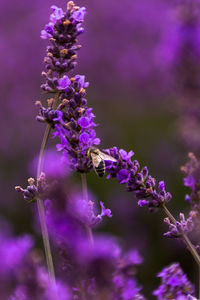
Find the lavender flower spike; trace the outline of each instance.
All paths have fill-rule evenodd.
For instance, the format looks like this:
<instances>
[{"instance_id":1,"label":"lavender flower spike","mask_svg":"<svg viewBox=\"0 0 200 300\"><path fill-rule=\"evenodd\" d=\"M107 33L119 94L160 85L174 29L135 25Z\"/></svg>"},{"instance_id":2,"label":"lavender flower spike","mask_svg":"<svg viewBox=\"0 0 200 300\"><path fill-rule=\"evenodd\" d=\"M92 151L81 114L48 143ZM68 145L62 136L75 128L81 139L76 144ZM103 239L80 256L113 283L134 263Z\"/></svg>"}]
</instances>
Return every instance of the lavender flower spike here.
<instances>
[{"instance_id":1,"label":"lavender flower spike","mask_svg":"<svg viewBox=\"0 0 200 300\"><path fill-rule=\"evenodd\" d=\"M46 26L41 36L49 39L51 46L47 46L47 54L45 58L46 71L42 73L45 79L45 83L41 85L42 90L48 93L56 94L56 100L53 98L48 99L48 108L44 108L40 102L36 103L39 108L39 114L37 117L37 121L46 122L54 130L53 137L59 137L60 142L57 146L57 150L62 152L69 162L69 166L74 170L84 173L88 172L91 168L91 164L86 154L87 149L92 146L100 144L100 139L96 137L95 127L97 126L94 121L95 116L92 111L87 105L87 100L85 99L86 89L89 84L85 79L85 76L78 74L71 78L66 74L76 66L77 52L81 46L77 44L77 38L79 34L83 33L82 25L86 11L85 7L78 8L71 0L68 4L66 14L54 6L53 13L50 18L50 22Z\"/></svg>"},{"instance_id":2,"label":"lavender flower spike","mask_svg":"<svg viewBox=\"0 0 200 300\"><path fill-rule=\"evenodd\" d=\"M158 289L153 292L154 297L156 295L158 300L169 299L179 299L183 300L192 299L187 297L188 296L190 297L194 295L194 288L193 286L187 278L187 277L183 272L178 263L175 263L163 269L157 276L161 278L162 282Z\"/></svg>"},{"instance_id":3,"label":"lavender flower spike","mask_svg":"<svg viewBox=\"0 0 200 300\"><path fill-rule=\"evenodd\" d=\"M139 201L138 202L138 206L147 206L151 211L161 206L170 201L172 197L170 193L165 191L165 185L163 181L159 182L157 189L156 188L156 181L149 173L147 166L141 169L139 164L137 160L132 161L131 158L134 154L133 150L128 153L122 149L119 150L115 147L105 150L106 153L115 158L117 162L106 161L106 170L108 174L107 178L116 178L120 184L126 184L127 191L134 193Z\"/></svg>"}]
</instances>

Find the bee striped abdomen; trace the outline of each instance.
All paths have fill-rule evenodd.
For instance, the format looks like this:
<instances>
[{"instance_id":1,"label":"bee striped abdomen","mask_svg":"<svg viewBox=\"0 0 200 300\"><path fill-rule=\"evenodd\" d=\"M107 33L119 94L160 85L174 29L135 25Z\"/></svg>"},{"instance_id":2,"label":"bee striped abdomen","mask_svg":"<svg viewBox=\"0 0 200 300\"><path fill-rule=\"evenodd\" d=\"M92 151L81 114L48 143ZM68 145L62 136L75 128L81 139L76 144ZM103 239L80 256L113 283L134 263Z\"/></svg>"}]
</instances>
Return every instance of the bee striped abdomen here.
<instances>
[{"instance_id":1,"label":"bee striped abdomen","mask_svg":"<svg viewBox=\"0 0 200 300\"><path fill-rule=\"evenodd\" d=\"M102 160L96 168L95 166L96 173L97 173L99 177L103 177L103 176L105 173L105 164L103 160Z\"/></svg>"}]
</instances>

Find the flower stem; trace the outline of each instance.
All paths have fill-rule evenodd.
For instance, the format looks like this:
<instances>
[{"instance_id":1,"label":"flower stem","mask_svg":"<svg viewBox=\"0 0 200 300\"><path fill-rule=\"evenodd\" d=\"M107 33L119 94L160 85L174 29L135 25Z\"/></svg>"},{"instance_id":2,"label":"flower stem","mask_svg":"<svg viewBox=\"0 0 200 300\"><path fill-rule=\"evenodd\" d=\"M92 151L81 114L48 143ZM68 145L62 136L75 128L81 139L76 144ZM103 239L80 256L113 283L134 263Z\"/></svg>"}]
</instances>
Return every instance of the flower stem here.
<instances>
[{"instance_id":1,"label":"flower stem","mask_svg":"<svg viewBox=\"0 0 200 300\"><path fill-rule=\"evenodd\" d=\"M50 245L49 236L46 222L45 211L43 200L38 197L37 200L37 206L38 210L41 229L44 248L47 265L49 276L53 284L54 283L55 285L55 274L53 262ZM43 168L44 154L46 146L51 130L51 125L47 124L42 142L41 146L40 151L37 169L37 180L38 180L41 174ZM55 98L55 103L54 101L53 109L55 109L58 103L60 94L58 93Z\"/></svg>"},{"instance_id":2,"label":"flower stem","mask_svg":"<svg viewBox=\"0 0 200 300\"><path fill-rule=\"evenodd\" d=\"M45 210L43 200L39 198L37 198L37 205L39 216L40 223L42 235L45 254L47 265L49 276L53 283L55 283L55 275L54 268L51 251L48 231L46 223ZM51 126L48 124L45 131L40 151L37 172L37 179L38 179L40 175L42 170L44 153L45 149L51 129Z\"/></svg>"},{"instance_id":3,"label":"flower stem","mask_svg":"<svg viewBox=\"0 0 200 300\"><path fill-rule=\"evenodd\" d=\"M199 279L198 277L199 281L199 300L200 298L200 265L198 268L199 274Z\"/></svg>"},{"instance_id":4,"label":"flower stem","mask_svg":"<svg viewBox=\"0 0 200 300\"><path fill-rule=\"evenodd\" d=\"M181 235L190 252L195 260L199 268L200 268L200 258L194 246L191 242L187 235L185 233L181 233ZM164 204L162 207L162 209L171 221L175 226L177 225L177 221L176 220Z\"/></svg>"},{"instance_id":5,"label":"flower stem","mask_svg":"<svg viewBox=\"0 0 200 300\"><path fill-rule=\"evenodd\" d=\"M83 198L85 200L88 202L89 201L88 197L87 182L86 174L85 173L81 173L82 188ZM92 244L93 246L94 242L92 231L89 225L86 225L86 228L88 235L91 246Z\"/></svg>"}]
</instances>

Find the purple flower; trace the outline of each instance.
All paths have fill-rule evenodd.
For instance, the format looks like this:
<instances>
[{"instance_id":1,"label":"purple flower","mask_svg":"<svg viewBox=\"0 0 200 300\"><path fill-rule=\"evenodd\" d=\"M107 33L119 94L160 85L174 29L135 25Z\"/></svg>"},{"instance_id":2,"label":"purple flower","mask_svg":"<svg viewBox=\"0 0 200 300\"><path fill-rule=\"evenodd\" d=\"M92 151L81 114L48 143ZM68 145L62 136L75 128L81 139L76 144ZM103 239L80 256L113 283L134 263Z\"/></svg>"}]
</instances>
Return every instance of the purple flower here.
<instances>
[{"instance_id":1,"label":"purple flower","mask_svg":"<svg viewBox=\"0 0 200 300\"><path fill-rule=\"evenodd\" d=\"M33 246L33 240L31 236L27 235L19 237L14 238L10 237L8 238L2 235L1 237L0 235L0 254L3 259L1 263L0 275L1 274L5 274L12 271L16 271L24 259L24 258L31 249Z\"/></svg>"},{"instance_id":2,"label":"purple flower","mask_svg":"<svg viewBox=\"0 0 200 300\"><path fill-rule=\"evenodd\" d=\"M122 299L125 300L138 299L137 296L138 292L142 289L141 288L137 286L137 282L133 279L130 279L126 281L122 289Z\"/></svg>"},{"instance_id":3,"label":"purple flower","mask_svg":"<svg viewBox=\"0 0 200 300\"><path fill-rule=\"evenodd\" d=\"M120 184L127 183L129 181L130 175L129 171L126 169L121 169L117 174L117 180L118 180Z\"/></svg>"},{"instance_id":4,"label":"purple flower","mask_svg":"<svg viewBox=\"0 0 200 300\"><path fill-rule=\"evenodd\" d=\"M191 188L192 189L194 189L195 185L195 179L191 176L186 176L188 177L184 178L184 185Z\"/></svg>"},{"instance_id":5,"label":"purple flower","mask_svg":"<svg viewBox=\"0 0 200 300\"><path fill-rule=\"evenodd\" d=\"M63 76L63 77L58 80L58 84L57 89L59 90L63 90L67 88L68 88L71 83L71 82L68 76L66 75Z\"/></svg>"},{"instance_id":6,"label":"purple flower","mask_svg":"<svg viewBox=\"0 0 200 300\"><path fill-rule=\"evenodd\" d=\"M116 177L120 184L126 184L127 191L134 193L138 200L138 206L147 206L151 210L158 208L167 202L171 200L171 194L165 191L165 186L162 180L158 185L158 190L156 190L156 183L155 179L148 175L148 170L146 166L141 170L137 160L131 161L131 157L134 155L133 151L130 151L127 155L127 153L124 149L119 150L115 147L110 149L105 150L105 152L117 160L117 162L106 161L106 170L108 174L109 174L107 178L112 178Z\"/></svg>"},{"instance_id":7,"label":"purple flower","mask_svg":"<svg viewBox=\"0 0 200 300\"><path fill-rule=\"evenodd\" d=\"M79 22L83 22L84 21L84 17L86 13L86 8L84 7L81 8L75 11L72 15L72 17L73 17L75 21Z\"/></svg>"},{"instance_id":8,"label":"purple flower","mask_svg":"<svg viewBox=\"0 0 200 300\"><path fill-rule=\"evenodd\" d=\"M37 120L41 122L46 122L52 126L54 137L59 137L60 141L57 145L58 151L62 151L65 158L69 163L71 169L81 172L89 172L91 169L91 163L87 155L87 149L92 146L100 144L100 139L96 137L96 132L94 128L97 126L94 122L95 115L92 112L92 108L87 107L87 100L85 99L86 89L89 84L85 79L85 75L76 75L70 79L67 74L75 67L77 57L76 52L82 47L77 44L77 37L82 31L81 25L83 21L86 10L84 7L80 8L76 6L71 0L68 4L66 13L55 6L52 7L53 12L50 18L50 23L46 25L43 37L50 37L50 46L47 47L47 54L45 60L46 71L42 73L45 79L45 83L40 87L46 92L53 94L53 98L48 99L48 108L44 108L40 102L37 102L40 111Z\"/></svg>"},{"instance_id":9,"label":"purple flower","mask_svg":"<svg viewBox=\"0 0 200 300\"><path fill-rule=\"evenodd\" d=\"M85 128L87 128L91 126L91 120L87 117L82 117L78 119L78 123L80 126L80 127L84 129Z\"/></svg>"},{"instance_id":10,"label":"purple flower","mask_svg":"<svg viewBox=\"0 0 200 300\"><path fill-rule=\"evenodd\" d=\"M186 177L184 179L184 184L185 186L190 188L191 192L191 194L190 195L186 195L186 201L190 203L193 209L197 210L198 212L198 207L200 207L200 163L197 159L193 153L189 153L188 156L190 160L186 164L185 166L181 167L181 169L186 175Z\"/></svg>"},{"instance_id":11,"label":"purple flower","mask_svg":"<svg viewBox=\"0 0 200 300\"><path fill-rule=\"evenodd\" d=\"M121 156L121 158L125 161L129 161L134 154L134 152L132 150L127 153L125 150L121 149L120 148L119 152Z\"/></svg>"},{"instance_id":12,"label":"purple flower","mask_svg":"<svg viewBox=\"0 0 200 300\"><path fill-rule=\"evenodd\" d=\"M158 187L159 190L164 192L165 190L165 185L164 181L160 181Z\"/></svg>"},{"instance_id":13,"label":"purple flower","mask_svg":"<svg viewBox=\"0 0 200 300\"><path fill-rule=\"evenodd\" d=\"M40 39L47 39L51 37L51 33L50 35L46 30L42 30L41 33L40 37L42 38Z\"/></svg>"},{"instance_id":14,"label":"purple flower","mask_svg":"<svg viewBox=\"0 0 200 300\"><path fill-rule=\"evenodd\" d=\"M100 202L101 208L102 209L100 217L101 215L101 217L108 216L110 219L112 216L112 214L110 209L106 209L104 206L104 204L101 200Z\"/></svg>"},{"instance_id":15,"label":"purple flower","mask_svg":"<svg viewBox=\"0 0 200 300\"><path fill-rule=\"evenodd\" d=\"M82 88L87 88L89 86L89 82L85 82L85 76L83 75L77 75L75 76L75 80L79 85L80 90Z\"/></svg>"},{"instance_id":16,"label":"purple flower","mask_svg":"<svg viewBox=\"0 0 200 300\"><path fill-rule=\"evenodd\" d=\"M42 172L37 180L37 187L35 184L35 180L34 178L30 178L28 179L28 183L29 185L24 189L20 186L16 186L15 189L17 192L21 192L23 195L25 200L29 202L34 202L39 196L42 200L44 198L47 190L48 190L48 186L46 181L46 177L45 173Z\"/></svg>"},{"instance_id":17,"label":"purple flower","mask_svg":"<svg viewBox=\"0 0 200 300\"><path fill-rule=\"evenodd\" d=\"M186 220L185 217L186 216L182 213L180 213L179 218L180 216L180 221L177 221L176 225L170 222L169 218L165 218L164 221L169 227L169 231L168 232L164 234L164 236L172 238L180 238L183 233L187 234L193 231L194 228L197 227L198 221L198 212L194 211L190 211L189 216Z\"/></svg>"},{"instance_id":18,"label":"purple flower","mask_svg":"<svg viewBox=\"0 0 200 300\"><path fill-rule=\"evenodd\" d=\"M79 140L83 146L86 145L88 145L90 140L90 135L86 132L84 132L80 134L79 139Z\"/></svg>"},{"instance_id":19,"label":"purple flower","mask_svg":"<svg viewBox=\"0 0 200 300\"><path fill-rule=\"evenodd\" d=\"M50 7L52 8L50 9L54 12L50 15L50 21L54 24L59 20L60 20L64 17L64 13L62 9L63 8L58 8L58 7L54 5Z\"/></svg>"},{"instance_id":20,"label":"purple flower","mask_svg":"<svg viewBox=\"0 0 200 300\"><path fill-rule=\"evenodd\" d=\"M127 268L127 265L131 265L131 266L140 264L144 261L143 260L141 256L137 250L136 249L132 249L123 256L123 264L125 264Z\"/></svg>"},{"instance_id":21,"label":"purple flower","mask_svg":"<svg viewBox=\"0 0 200 300\"><path fill-rule=\"evenodd\" d=\"M183 272L178 263L175 263L163 269L157 276L161 278L162 282L158 289L153 292L154 297L156 295L158 300L167 299L178 299L182 296L183 297L189 295L194 295L194 288L193 286L187 278L187 277Z\"/></svg>"}]
</instances>

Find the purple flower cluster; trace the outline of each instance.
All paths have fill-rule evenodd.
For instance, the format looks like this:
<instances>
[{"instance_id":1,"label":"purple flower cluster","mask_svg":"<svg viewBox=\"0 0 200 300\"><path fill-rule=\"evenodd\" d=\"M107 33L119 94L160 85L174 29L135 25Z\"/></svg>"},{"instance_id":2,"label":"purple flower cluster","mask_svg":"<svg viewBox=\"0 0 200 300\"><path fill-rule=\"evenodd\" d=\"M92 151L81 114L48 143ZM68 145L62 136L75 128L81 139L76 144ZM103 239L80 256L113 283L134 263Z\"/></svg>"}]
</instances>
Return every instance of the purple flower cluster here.
<instances>
[{"instance_id":1,"label":"purple flower cluster","mask_svg":"<svg viewBox=\"0 0 200 300\"><path fill-rule=\"evenodd\" d=\"M99 213L95 212L97 211L96 206L94 200L88 200L90 201L85 200L81 194L74 190L68 191L68 197L61 199L59 205L55 201L54 196L59 186L58 184L54 184L54 185L49 191L47 195L46 195L48 200L45 201L48 216L49 226L51 226L53 232L55 223L60 225L60 219L67 223L67 220L73 220L73 223L78 229L83 228L79 231L83 232L84 228L88 226L92 228L97 225L102 221L105 216L111 218L112 216L111 209L105 208L104 203L100 200L101 212ZM72 230L72 236L68 237L71 239L74 234ZM63 224L62 228L66 227ZM71 232L68 233L71 235ZM52 199L52 201L49 200ZM62 207L62 209L59 208Z\"/></svg>"},{"instance_id":2,"label":"purple flower cluster","mask_svg":"<svg viewBox=\"0 0 200 300\"><path fill-rule=\"evenodd\" d=\"M57 182L54 178L48 178L48 185L45 177L45 184L48 188L43 195L46 199L45 204L46 214L48 227L52 242L56 250L54 256L56 263L58 280L57 285L57 292L62 300L74 299L81 300L83 296L87 299L95 300L105 295L111 299L128 300L142 300L146 299L140 293L141 287L139 286L135 277L137 265L142 264L142 259L137 250L132 249L125 253L123 253L116 239L110 236L95 235L92 245L88 239L88 228L92 228L100 223L105 216L112 217L111 209L105 208L103 202L100 202L101 210L98 214L95 203L90 194L87 202L79 192L70 185L66 190L66 180L61 176ZM56 289L48 282L48 275L43 267L31 259L29 262L23 262L23 273L10 300L29 299L32 292L36 300L37 299L51 300L56 299ZM36 284L35 291L32 290ZM29 280L33 281L28 285ZM28 272L33 275L28 276Z\"/></svg>"},{"instance_id":3,"label":"purple flower cluster","mask_svg":"<svg viewBox=\"0 0 200 300\"><path fill-rule=\"evenodd\" d=\"M51 7L52 13L50 16L50 21L41 32L41 38L50 40L51 46L47 46L47 55L44 60L46 66L47 74L45 71L43 74L46 79L46 83L41 87L45 91L52 92L56 90L58 85L58 81L62 76L65 73L71 70L75 67L77 58L76 51L82 46L76 45L77 41L77 36L83 33L82 22L83 22L86 11L84 7L80 8L74 5L73 1L69 1L67 7L67 11L65 12L60 8L53 6ZM59 86L63 86L67 87L67 83L70 83L69 79L64 77L60 82Z\"/></svg>"},{"instance_id":4,"label":"purple flower cluster","mask_svg":"<svg viewBox=\"0 0 200 300\"><path fill-rule=\"evenodd\" d=\"M0 232L0 254L2 258L0 272L1 294L1 299L18 300L27 300L31 299L46 300L52 300L56 299L57 292L61 294L59 299L66 300L70 300L71 298L70 290L68 289L67 285L58 280L56 287L51 283L50 285L47 272L42 264L42 258L39 251L33 249L34 242L32 237L30 235L26 235L15 237L12 236L11 232L4 233Z\"/></svg>"},{"instance_id":5,"label":"purple flower cluster","mask_svg":"<svg viewBox=\"0 0 200 300\"><path fill-rule=\"evenodd\" d=\"M50 17L50 21L42 32L42 38L48 38L51 43L47 48L47 56L45 57L46 71L42 73L46 82L41 87L45 92L55 94L55 97L48 99L48 106L46 109L38 100L36 104L39 106L40 113L37 117L37 121L47 122L54 129L53 133L54 137L59 137L61 143L57 145L57 151L63 151L64 156L68 159L70 168L80 172L87 172L91 169L91 165L86 155L86 150L91 146L100 144L100 139L96 137L96 133L95 129L96 125L94 121L95 116L92 112L92 108L87 107L87 101L84 97L89 83L85 81L85 75L77 75L70 78L66 73L75 68L77 58L76 51L80 49L80 45L76 45L78 35L83 32L82 24L86 10L84 7L80 8L75 6L71 0L68 4L66 13L63 12L62 9L52 6L53 12Z\"/></svg>"},{"instance_id":6,"label":"purple flower cluster","mask_svg":"<svg viewBox=\"0 0 200 300\"><path fill-rule=\"evenodd\" d=\"M28 179L28 183L29 185L24 189L20 186L16 186L15 189L17 192L21 192L22 193L25 200L29 202L33 202L37 200L38 196L39 197L42 199L44 199L46 197L46 193L48 189L48 186L46 181L46 177L45 173L42 172L40 176L37 180L37 187L35 184L35 180L34 178L30 178Z\"/></svg>"},{"instance_id":7,"label":"purple flower cluster","mask_svg":"<svg viewBox=\"0 0 200 300\"><path fill-rule=\"evenodd\" d=\"M190 160L185 166L181 167L181 170L187 175L184 179L184 185L190 188L191 192L191 195L186 194L185 200L190 204L191 208L190 212L188 217L186 218L184 214L180 212L179 218L180 216L180 221L176 221L176 225L173 221L172 223L169 218L165 218L164 221L169 227L169 231L164 234L164 236L174 238L180 238L184 234L193 234L193 237L198 236L200 228L199 215L200 195L199 197L200 187L200 164L199 162L193 153L189 153L188 156ZM197 237L197 242L199 245L199 240Z\"/></svg>"},{"instance_id":8,"label":"purple flower cluster","mask_svg":"<svg viewBox=\"0 0 200 300\"><path fill-rule=\"evenodd\" d=\"M165 191L165 185L163 181L160 181L158 185L158 190L156 190L156 181L149 173L147 167L140 168L140 166L137 160L131 161L131 158L134 154L133 150L128 153L122 149L119 150L115 147L105 150L106 153L115 158L118 162L114 162L106 161L106 170L108 174L109 174L107 178L116 178L120 184L126 184L127 191L134 193L138 200L138 206L147 206L151 211L159 207L171 200L171 194Z\"/></svg>"},{"instance_id":9,"label":"purple flower cluster","mask_svg":"<svg viewBox=\"0 0 200 300\"><path fill-rule=\"evenodd\" d=\"M3 259L2 258L0 273L0 277L4 277L8 276L11 272L16 272L19 267L23 264L24 258L33 246L33 240L31 236L27 235L22 236L13 238L12 236L6 235L1 233L0 236L0 254Z\"/></svg>"},{"instance_id":10,"label":"purple flower cluster","mask_svg":"<svg viewBox=\"0 0 200 300\"><path fill-rule=\"evenodd\" d=\"M191 194L189 195L187 194L185 198L185 199L192 207L194 209L198 211L200 207L200 163L197 159L193 153L189 153L188 156L190 160L187 164L180 169L186 174L186 177L184 179L184 184L185 186L190 188L191 192Z\"/></svg>"},{"instance_id":11,"label":"purple flower cluster","mask_svg":"<svg viewBox=\"0 0 200 300\"><path fill-rule=\"evenodd\" d=\"M169 218L165 218L164 221L169 227L169 231L168 232L164 234L164 236L174 238L180 238L183 233L187 234L192 232L195 227L195 222L197 217L197 213L193 211L190 211L189 216L186 220L185 217L186 216L182 213L180 213L180 221L178 221L177 220L176 225L170 222Z\"/></svg>"},{"instance_id":12,"label":"purple flower cluster","mask_svg":"<svg viewBox=\"0 0 200 300\"><path fill-rule=\"evenodd\" d=\"M83 295L88 299L94 300L105 295L111 299L127 299L143 300L144 298L140 293L141 287L138 286L135 276L136 274L136 266L142 263L142 259L137 250L132 249L125 253L123 253L117 240L111 236L94 235L94 239L92 243L88 234L88 228L93 228L99 224L105 216L112 217L111 210L105 207L100 201L101 211L97 212L96 204L89 192L89 201L86 201L83 197L71 183L66 190L66 179L61 179L55 183L55 179L48 178L48 190L46 194L45 208L46 210L47 223L52 242L56 250L54 256L59 277L69 287L74 299L82 299Z\"/></svg>"},{"instance_id":13,"label":"purple flower cluster","mask_svg":"<svg viewBox=\"0 0 200 300\"><path fill-rule=\"evenodd\" d=\"M153 292L153 294L155 297L156 295L158 300L169 299L174 299L187 300L189 294L189 296L194 295L194 288L180 267L179 263L175 263L163 269L157 276L161 278L161 284L158 288L158 289Z\"/></svg>"}]
</instances>

